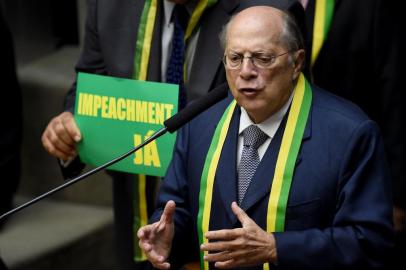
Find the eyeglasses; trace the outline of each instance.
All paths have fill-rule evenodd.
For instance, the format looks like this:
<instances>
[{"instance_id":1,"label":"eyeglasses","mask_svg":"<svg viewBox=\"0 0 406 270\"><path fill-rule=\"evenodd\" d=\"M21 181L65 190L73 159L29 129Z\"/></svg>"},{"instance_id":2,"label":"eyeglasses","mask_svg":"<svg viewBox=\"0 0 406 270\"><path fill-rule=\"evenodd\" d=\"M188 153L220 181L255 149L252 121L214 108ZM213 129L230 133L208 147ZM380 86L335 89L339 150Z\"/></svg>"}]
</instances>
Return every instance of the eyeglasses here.
<instances>
[{"instance_id":1,"label":"eyeglasses","mask_svg":"<svg viewBox=\"0 0 406 270\"><path fill-rule=\"evenodd\" d=\"M266 69L271 67L275 62L276 58L284 55L289 53L291 51L287 51L287 52L278 55L274 55L263 53L254 53L253 52L251 56L245 56L241 54L235 53L225 54L223 58L223 62L226 67L233 70L241 69L242 64L244 59L248 58L255 67L259 69Z\"/></svg>"}]
</instances>

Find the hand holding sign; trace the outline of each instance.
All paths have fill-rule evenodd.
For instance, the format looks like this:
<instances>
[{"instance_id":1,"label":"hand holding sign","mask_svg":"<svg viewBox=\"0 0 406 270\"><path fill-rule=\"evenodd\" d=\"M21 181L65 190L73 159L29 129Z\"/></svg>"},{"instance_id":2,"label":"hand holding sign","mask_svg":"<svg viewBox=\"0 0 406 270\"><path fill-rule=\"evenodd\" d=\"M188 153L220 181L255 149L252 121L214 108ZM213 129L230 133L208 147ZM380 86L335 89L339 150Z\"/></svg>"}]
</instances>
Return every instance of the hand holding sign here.
<instances>
[{"instance_id":1,"label":"hand holding sign","mask_svg":"<svg viewBox=\"0 0 406 270\"><path fill-rule=\"evenodd\" d=\"M41 139L44 147L51 155L65 161L71 159L75 158L77 156L76 145L81 139L81 134L79 128L78 128L71 112L64 112L51 120L44 132Z\"/></svg>"}]
</instances>

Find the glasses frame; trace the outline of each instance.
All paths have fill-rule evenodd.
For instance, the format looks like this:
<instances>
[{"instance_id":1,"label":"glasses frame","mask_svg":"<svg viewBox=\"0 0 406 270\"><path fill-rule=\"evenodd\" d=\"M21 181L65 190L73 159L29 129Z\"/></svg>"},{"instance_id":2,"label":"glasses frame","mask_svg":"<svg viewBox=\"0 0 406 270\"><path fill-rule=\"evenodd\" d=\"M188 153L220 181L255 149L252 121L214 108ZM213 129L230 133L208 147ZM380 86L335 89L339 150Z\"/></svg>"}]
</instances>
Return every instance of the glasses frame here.
<instances>
[{"instance_id":1,"label":"glasses frame","mask_svg":"<svg viewBox=\"0 0 406 270\"><path fill-rule=\"evenodd\" d=\"M269 66L265 67L261 67L257 65L253 59L255 59L253 55L249 56L243 56L240 58L240 62L236 67L232 67L227 64L227 56L225 53L222 59L222 61L225 67L231 70L240 70L243 64L245 58L249 59L254 67L258 69L267 69L271 67L275 62L278 57L285 55L292 52L293 51L287 51L278 55L271 55L271 59L269 63Z\"/></svg>"}]
</instances>

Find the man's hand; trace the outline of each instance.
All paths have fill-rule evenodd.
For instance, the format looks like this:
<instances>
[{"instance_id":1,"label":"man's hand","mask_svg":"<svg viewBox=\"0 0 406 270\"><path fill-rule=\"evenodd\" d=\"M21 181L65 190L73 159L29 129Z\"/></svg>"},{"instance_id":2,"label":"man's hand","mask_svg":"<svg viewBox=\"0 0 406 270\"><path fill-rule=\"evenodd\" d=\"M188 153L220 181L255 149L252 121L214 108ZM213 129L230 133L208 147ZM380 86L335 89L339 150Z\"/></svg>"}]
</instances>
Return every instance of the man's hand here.
<instances>
[{"instance_id":1,"label":"man's hand","mask_svg":"<svg viewBox=\"0 0 406 270\"><path fill-rule=\"evenodd\" d=\"M395 230L397 233L406 232L406 209L403 209L395 206L394 209L393 213L394 215L394 224Z\"/></svg>"},{"instance_id":2,"label":"man's hand","mask_svg":"<svg viewBox=\"0 0 406 270\"><path fill-rule=\"evenodd\" d=\"M231 206L234 213L242 224L242 228L213 231L207 232L205 236L211 242L206 244L201 245L201 250L205 251L209 251L209 254L204 256L204 260L211 262L215 262L215 267L220 268L230 268L252 266L259 265L268 262L276 262L276 249L274 235L263 231L234 201Z\"/></svg>"},{"instance_id":3,"label":"man's hand","mask_svg":"<svg viewBox=\"0 0 406 270\"><path fill-rule=\"evenodd\" d=\"M163 213L161 217L160 221L156 222L152 224L141 227L138 231L137 235L139 238L139 244L140 248L144 251L148 259L152 264L155 268L162 269L170 269L170 264L166 261L169 255L171 250L172 242L174 235L174 227L173 216L175 212L176 207L174 201L168 201L166 205Z\"/></svg>"},{"instance_id":4,"label":"man's hand","mask_svg":"<svg viewBox=\"0 0 406 270\"><path fill-rule=\"evenodd\" d=\"M76 149L76 144L81 140L81 136L79 128L78 128L71 112L64 112L52 119L46 128L42 136L42 143L45 149L53 156L65 161L75 158L77 154Z\"/></svg>"}]
</instances>

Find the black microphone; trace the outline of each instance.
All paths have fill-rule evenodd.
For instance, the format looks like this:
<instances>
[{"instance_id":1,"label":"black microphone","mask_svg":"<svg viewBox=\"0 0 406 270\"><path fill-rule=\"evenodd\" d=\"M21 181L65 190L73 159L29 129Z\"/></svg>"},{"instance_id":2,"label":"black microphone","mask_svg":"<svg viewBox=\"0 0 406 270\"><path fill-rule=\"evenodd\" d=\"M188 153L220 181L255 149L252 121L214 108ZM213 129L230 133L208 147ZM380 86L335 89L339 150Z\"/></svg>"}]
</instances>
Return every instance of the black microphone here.
<instances>
[{"instance_id":1,"label":"black microphone","mask_svg":"<svg viewBox=\"0 0 406 270\"><path fill-rule=\"evenodd\" d=\"M224 83L211 91L205 96L199 99L192 103L181 111L165 121L164 120L164 124L167 130L172 133L190 121L199 114L218 102L226 97L228 93L228 84Z\"/></svg>"},{"instance_id":2,"label":"black microphone","mask_svg":"<svg viewBox=\"0 0 406 270\"><path fill-rule=\"evenodd\" d=\"M208 93L208 94L192 103L188 106L164 122L164 127L155 133L142 143L129 151L114 159L79 176L27 202L7 212L0 216L0 221L4 218L16 213L29 206L51 195L56 192L61 190L102 170L122 160L156 139L168 132L172 133L190 121L196 116L220 101L226 97L228 92L228 88L226 84L222 84Z\"/></svg>"}]
</instances>

